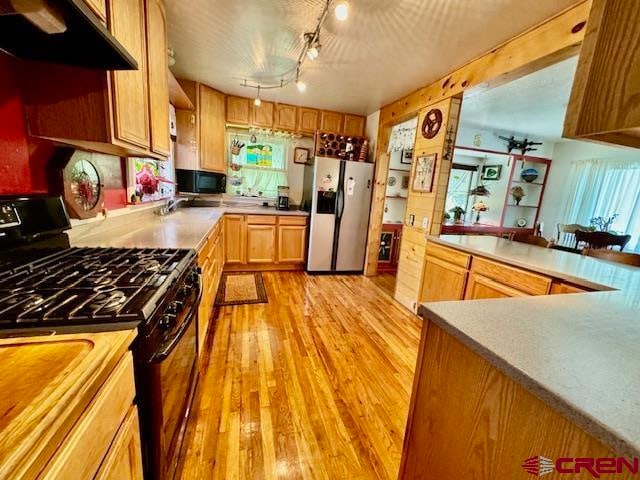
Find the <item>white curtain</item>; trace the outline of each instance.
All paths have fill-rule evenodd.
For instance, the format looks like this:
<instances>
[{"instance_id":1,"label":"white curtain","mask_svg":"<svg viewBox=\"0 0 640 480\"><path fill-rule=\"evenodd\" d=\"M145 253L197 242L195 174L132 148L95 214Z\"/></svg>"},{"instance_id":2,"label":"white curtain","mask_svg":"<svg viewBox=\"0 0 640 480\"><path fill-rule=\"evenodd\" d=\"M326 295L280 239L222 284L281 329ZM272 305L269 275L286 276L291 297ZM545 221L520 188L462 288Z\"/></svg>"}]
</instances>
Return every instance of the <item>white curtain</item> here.
<instances>
[{"instance_id":1,"label":"white curtain","mask_svg":"<svg viewBox=\"0 0 640 480\"><path fill-rule=\"evenodd\" d=\"M625 161L614 159L595 159L572 162L570 174L567 180L567 188L564 201L565 211L562 222L567 224L574 223L589 225L592 218L601 216L607 218L615 214L619 214L610 229L619 233L630 234L632 239L625 250L630 251L640 252L640 161Z\"/></svg>"}]
</instances>

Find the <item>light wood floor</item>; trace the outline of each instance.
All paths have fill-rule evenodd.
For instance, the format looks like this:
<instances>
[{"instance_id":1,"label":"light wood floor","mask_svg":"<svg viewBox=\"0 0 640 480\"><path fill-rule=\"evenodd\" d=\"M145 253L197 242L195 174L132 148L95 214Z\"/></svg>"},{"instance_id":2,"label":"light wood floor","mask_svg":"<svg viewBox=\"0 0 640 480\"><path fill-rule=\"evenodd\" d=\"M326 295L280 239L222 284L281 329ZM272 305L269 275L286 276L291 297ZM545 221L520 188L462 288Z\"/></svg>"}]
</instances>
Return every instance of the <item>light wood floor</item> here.
<instances>
[{"instance_id":1,"label":"light wood floor","mask_svg":"<svg viewBox=\"0 0 640 480\"><path fill-rule=\"evenodd\" d=\"M371 281L388 294L393 297L395 291L396 279L396 275L391 273L379 273L375 276L370 278Z\"/></svg>"},{"instance_id":2,"label":"light wood floor","mask_svg":"<svg viewBox=\"0 0 640 480\"><path fill-rule=\"evenodd\" d=\"M186 435L183 463L177 478L190 479L395 479L397 475L422 322L402 308L370 280L361 276L308 276L302 272L263 272L269 303L221 308L206 371L202 373Z\"/></svg>"}]
</instances>

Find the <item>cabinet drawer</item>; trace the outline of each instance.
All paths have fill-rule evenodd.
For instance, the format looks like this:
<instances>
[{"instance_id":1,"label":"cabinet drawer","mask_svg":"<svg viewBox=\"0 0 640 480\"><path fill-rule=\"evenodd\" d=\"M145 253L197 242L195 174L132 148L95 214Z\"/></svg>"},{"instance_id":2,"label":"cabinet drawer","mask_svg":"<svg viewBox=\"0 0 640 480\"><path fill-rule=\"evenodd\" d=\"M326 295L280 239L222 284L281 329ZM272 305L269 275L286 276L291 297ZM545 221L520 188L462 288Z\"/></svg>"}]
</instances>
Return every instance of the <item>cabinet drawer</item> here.
<instances>
[{"instance_id":1,"label":"cabinet drawer","mask_svg":"<svg viewBox=\"0 0 640 480\"><path fill-rule=\"evenodd\" d=\"M133 363L131 352L127 352L72 430L49 464L46 470L40 478L48 479L75 478L93 478L107 453L114 438L133 403L135 394Z\"/></svg>"},{"instance_id":2,"label":"cabinet drawer","mask_svg":"<svg viewBox=\"0 0 640 480\"><path fill-rule=\"evenodd\" d=\"M307 222L307 217L305 216L280 216L279 219L279 225L288 225L305 226Z\"/></svg>"},{"instance_id":3,"label":"cabinet drawer","mask_svg":"<svg viewBox=\"0 0 640 480\"><path fill-rule=\"evenodd\" d=\"M275 225L276 223L277 217L273 215L247 215L247 223L251 225L251 224L256 225Z\"/></svg>"},{"instance_id":4,"label":"cabinet drawer","mask_svg":"<svg viewBox=\"0 0 640 480\"><path fill-rule=\"evenodd\" d=\"M471 257L471 255L454 249L448 248L432 242L427 242L426 249L427 255L438 258L452 264L457 265L463 268L469 268Z\"/></svg>"},{"instance_id":5,"label":"cabinet drawer","mask_svg":"<svg viewBox=\"0 0 640 480\"><path fill-rule=\"evenodd\" d=\"M533 295L545 295L549 293L552 281L551 278L499 263L487 260L482 258L474 257L472 264L472 272L476 273L485 277L499 282L505 285L526 293Z\"/></svg>"}]
</instances>

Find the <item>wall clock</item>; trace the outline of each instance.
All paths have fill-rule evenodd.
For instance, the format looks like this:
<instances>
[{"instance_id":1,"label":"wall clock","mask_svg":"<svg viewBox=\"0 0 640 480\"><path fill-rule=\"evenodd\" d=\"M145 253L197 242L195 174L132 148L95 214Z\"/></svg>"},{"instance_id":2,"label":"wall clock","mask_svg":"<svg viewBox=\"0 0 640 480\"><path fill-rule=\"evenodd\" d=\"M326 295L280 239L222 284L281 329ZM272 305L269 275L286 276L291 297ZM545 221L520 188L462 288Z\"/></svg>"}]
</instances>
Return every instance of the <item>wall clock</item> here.
<instances>
[{"instance_id":1,"label":"wall clock","mask_svg":"<svg viewBox=\"0 0 640 480\"><path fill-rule=\"evenodd\" d=\"M63 197L66 205L72 217L83 219L94 217L103 209L104 197L104 186L102 176L99 168L95 162L91 159L91 153L80 151L76 151L72 153L63 170Z\"/></svg>"},{"instance_id":2,"label":"wall clock","mask_svg":"<svg viewBox=\"0 0 640 480\"><path fill-rule=\"evenodd\" d=\"M307 164L309 160L310 150L306 148L296 147L294 151L294 163L299 164Z\"/></svg>"},{"instance_id":3,"label":"wall clock","mask_svg":"<svg viewBox=\"0 0 640 480\"><path fill-rule=\"evenodd\" d=\"M426 113L422 126L422 134L424 138L429 139L433 139L439 132L442 126L443 120L443 115L441 110L437 109L433 109Z\"/></svg>"}]
</instances>

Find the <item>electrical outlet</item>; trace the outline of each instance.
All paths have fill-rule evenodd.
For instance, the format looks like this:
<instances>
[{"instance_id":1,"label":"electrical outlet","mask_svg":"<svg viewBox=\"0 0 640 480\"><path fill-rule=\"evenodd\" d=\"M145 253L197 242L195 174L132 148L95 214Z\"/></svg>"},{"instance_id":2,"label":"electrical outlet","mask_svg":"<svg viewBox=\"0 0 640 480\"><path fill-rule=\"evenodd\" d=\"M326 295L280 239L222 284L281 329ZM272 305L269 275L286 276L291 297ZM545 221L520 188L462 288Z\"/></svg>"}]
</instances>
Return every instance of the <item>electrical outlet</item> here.
<instances>
[{"instance_id":1,"label":"electrical outlet","mask_svg":"<svg viewBox=\"0 0 640 480\"><path fill-rule=\"evenodd\" d=\"M423 217L422 224L422 228L427 229L429 225L429 218L427 217Z\"/></svg>"}]
</instances>

